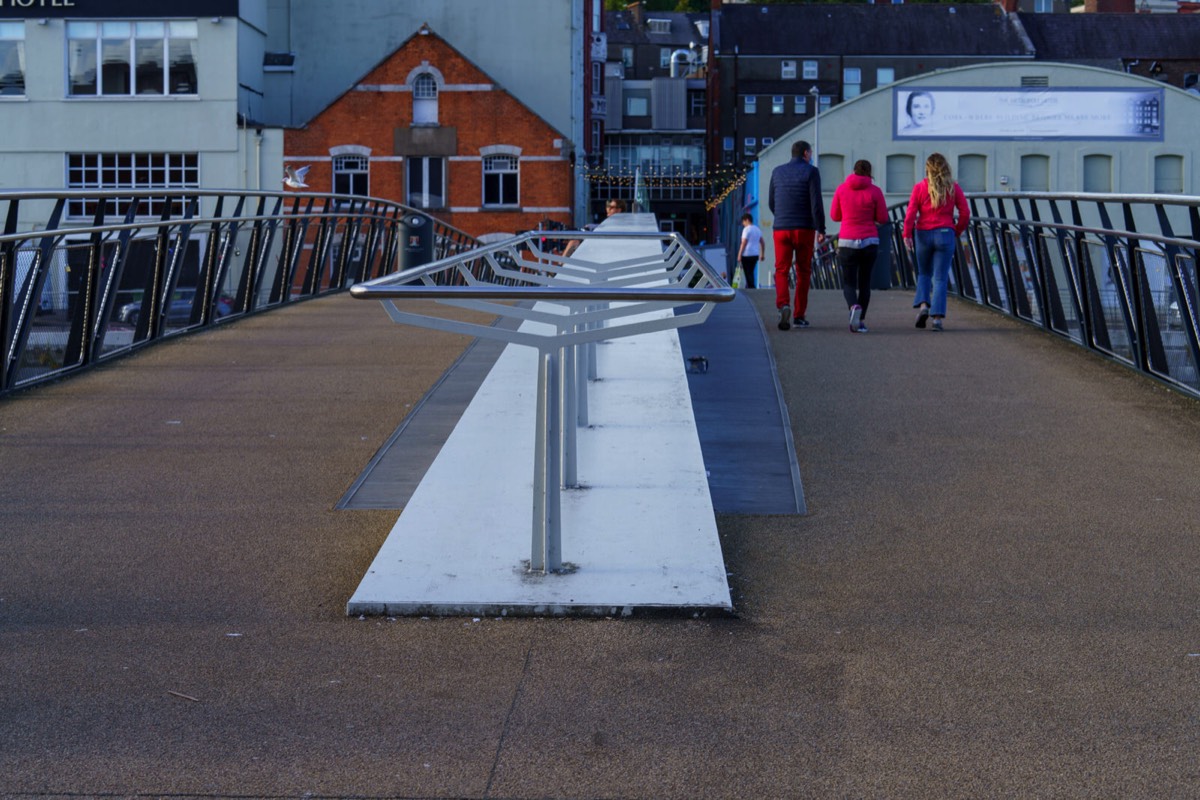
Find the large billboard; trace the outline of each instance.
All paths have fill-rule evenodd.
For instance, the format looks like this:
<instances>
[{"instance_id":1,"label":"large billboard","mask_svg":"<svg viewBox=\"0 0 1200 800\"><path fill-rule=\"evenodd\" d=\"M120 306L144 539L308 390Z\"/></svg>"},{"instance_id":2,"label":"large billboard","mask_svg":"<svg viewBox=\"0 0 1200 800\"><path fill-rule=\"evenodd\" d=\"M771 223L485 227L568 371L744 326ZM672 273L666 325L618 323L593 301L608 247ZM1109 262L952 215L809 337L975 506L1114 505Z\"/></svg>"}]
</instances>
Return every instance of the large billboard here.
<instances>
[{"instance_id":1,"label":"large billboard","mask_svg":"<svg viewBox=\"0 0 1200 800\"><path fill-rule=\"evenodd\" d=\"M987 139L1122 140L1163 141L1163 89L1025 88L946 88L924 87L907 89L896 87L893 91L893 139Z\"/></svg>"}]
</instances>

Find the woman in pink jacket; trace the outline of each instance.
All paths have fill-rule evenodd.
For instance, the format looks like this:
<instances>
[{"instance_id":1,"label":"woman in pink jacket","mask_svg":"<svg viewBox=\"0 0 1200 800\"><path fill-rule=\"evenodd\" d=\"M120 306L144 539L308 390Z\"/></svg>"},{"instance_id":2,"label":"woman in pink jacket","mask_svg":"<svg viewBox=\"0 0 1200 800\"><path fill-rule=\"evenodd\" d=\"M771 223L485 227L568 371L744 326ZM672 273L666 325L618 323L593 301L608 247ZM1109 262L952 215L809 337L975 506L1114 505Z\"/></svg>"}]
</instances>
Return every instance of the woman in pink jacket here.
<instances>
[{"instance_id":1,"label":"woman in pink jacket","mask_svg":"<svg viewBox=\"0 0 1200 800\"><path fill-rule=\"evenodd\" d=\"M872 182L872 167L868 160L859 160L854 165L852 174L835 190L830 211L831 218L842 223L839 230L837 257L841 269L843 293L850 310L850 332L867 333L865 318L871 295L871 278L879 243L877 225L888 222L886 202L881 189Z\"/></svg>"},{"instance_id":2,"label":"woman in pink jacket","mask_svg":"<svg viewBox=\"0 0 1200 800\"><path fill-rule=\"evenodd\" d=\"M952 177L950 166L942 154L933 152L926 160L926 178L914 186L908 205L904 223L903 236L907 249L914 251L914 234L917 272L916 292L913 307L919 309L915 327L925 328L927 319L933 317L933 331L941 331L946 310L948 277L958 237L966 230L970 213L964 194Z\"/></svg>"}]
</instances>

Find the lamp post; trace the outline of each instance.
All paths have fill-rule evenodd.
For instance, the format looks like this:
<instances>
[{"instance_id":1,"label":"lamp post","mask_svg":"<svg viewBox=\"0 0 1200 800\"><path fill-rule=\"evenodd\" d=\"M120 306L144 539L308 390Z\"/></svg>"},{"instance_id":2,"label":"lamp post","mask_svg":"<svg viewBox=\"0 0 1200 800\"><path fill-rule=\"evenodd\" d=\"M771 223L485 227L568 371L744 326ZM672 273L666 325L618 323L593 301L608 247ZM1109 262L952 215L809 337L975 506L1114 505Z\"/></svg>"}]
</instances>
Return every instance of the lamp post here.
<instances>
[{"instance_id":1,"label":"lamp post","mask_svg":"<svg viewBox=\"0 0 1200 800\"><path fill-rule=\"evenodd\" d=\"M811 162L813 166L818 166L818 160L820 148L819 135L820 93L819 88L814 84L808 92L813 97L814 105L814 141Z\"/></svg>"}]
</instances>

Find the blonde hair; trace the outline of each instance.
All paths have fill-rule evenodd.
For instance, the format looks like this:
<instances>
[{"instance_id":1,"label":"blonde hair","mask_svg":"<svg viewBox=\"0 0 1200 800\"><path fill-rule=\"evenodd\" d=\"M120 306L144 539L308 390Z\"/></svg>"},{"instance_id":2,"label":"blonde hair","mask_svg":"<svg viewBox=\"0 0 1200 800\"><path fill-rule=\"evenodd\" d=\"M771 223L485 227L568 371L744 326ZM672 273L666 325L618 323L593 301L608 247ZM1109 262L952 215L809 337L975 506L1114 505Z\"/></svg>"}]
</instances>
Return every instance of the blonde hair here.
<instances>
[{"instance_id":1,"label":"blonde hair","mask_svg":"<svg viewBox=\"0 0 1200 800\"><path fill-rule=\"evenodd\" d=\"M949 164L944 156L939 153L932 153L927 159L925 166L929 195L933 207L940 207L951 200L953 194L954 182Z\"/></svg>"}]
</instances>

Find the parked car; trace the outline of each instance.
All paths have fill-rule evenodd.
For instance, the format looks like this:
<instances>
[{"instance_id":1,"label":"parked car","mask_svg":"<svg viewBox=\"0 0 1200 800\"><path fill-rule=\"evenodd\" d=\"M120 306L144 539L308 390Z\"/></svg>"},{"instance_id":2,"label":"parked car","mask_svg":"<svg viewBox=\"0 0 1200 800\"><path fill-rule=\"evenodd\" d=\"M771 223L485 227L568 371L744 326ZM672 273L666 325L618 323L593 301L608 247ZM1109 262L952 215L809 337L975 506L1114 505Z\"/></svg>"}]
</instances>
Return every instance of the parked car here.
<instances>
[{"instance_id":1,"label":"parked car","mask_svg":"<svg viewBox=\"0 0 1200 800\"><path fill-rule=\"evenodd\" d=\"M196 289L191 287L177 289L166 311L166 319L168 325L185 325L190 322L195 299ZM133 325L137 324L143 305L143 301L137 301L122 305L118 310L117 317L119 321ZM214 312L215 317L226 316L232 312L232 298L221 296L216 302Z\"/></svg>"}]
</instances>

